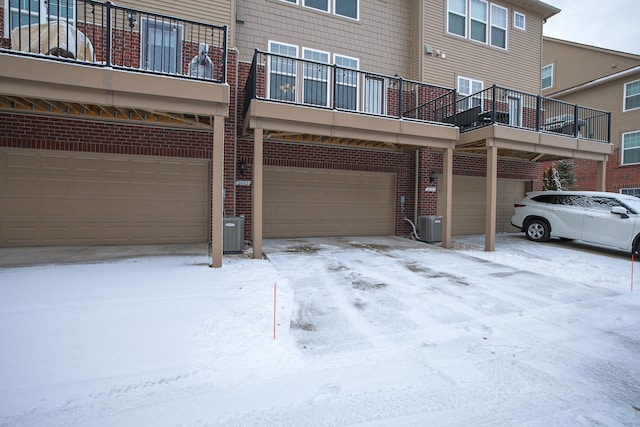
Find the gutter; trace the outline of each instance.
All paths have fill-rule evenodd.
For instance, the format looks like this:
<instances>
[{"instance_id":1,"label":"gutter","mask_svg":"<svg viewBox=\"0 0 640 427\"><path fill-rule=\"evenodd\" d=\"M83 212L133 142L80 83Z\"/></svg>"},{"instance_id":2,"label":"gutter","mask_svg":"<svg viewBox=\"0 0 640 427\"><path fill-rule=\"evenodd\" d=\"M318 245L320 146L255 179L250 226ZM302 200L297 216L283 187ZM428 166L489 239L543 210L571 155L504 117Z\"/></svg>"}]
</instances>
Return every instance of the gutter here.
<instances>
[{"instance_id":1,"label":"gutter","mask_svg":"<svg viewBox=\"0 0 640 427\"><path fill-rule=\"evenodd\" d=\"M635 66L635 67L602 77L592 81L560 91L547 95L551 98L560 97L584 90L589 88L613 81L635 73L640 71L640 66Z\"/></svg>"}]
</instances>

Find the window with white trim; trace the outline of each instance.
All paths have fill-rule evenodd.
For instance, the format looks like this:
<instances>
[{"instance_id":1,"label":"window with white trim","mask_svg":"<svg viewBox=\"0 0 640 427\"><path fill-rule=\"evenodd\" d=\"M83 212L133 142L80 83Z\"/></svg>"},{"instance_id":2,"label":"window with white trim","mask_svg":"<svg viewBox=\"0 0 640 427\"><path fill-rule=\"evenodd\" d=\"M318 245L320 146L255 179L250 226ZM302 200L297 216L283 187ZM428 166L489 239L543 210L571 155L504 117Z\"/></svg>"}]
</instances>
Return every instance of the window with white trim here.
<instances>
[{"instance_id":1,"label":"window with white trim","mask_svg":"<svg viewBox=\"0 0 640 427\"><path fill-rule=\"evenodd\" d=\"M629 195L637 197L640 197L640 188L622 188L620 191L621 194Z\"/></svg>"},{"instance_id":2,"label":"window with white trim","mask_svg":"<svg viewBox=\"0 0 640 427\"><path fill-rule=\"evenodd\" d=\"M336 72L335 105L336 108L352 110L357 110L358 78L358 73L359 63L358 59L335 54L334 57L334 63L337 67Z\"/></svg>"},{"instance_id":3,"label":"window with white trim","mask_svg":"<svg viewBox=\"0 0 640 427\"><path fill-rule=\"evenodd\" d=\"M9 37L9 31L19 26L41 23L61 19L67 22L72 26L75 22L75 1L71 0L5 0L4 5L5 11L9 10L7 25L5 27L5 36Z\"/></svg>"},{"instance_id":4,"label":"window with white trim","mask_svg":"<svg viewBox=\"0 0 640 427\"><path fill-rule=\"evenodd\" d=\"M181 71L182 52L181 54L183 29L181 25L177 25L173 22L161 21L142 18L141 24L140 36L141 44L142 68L149 70L167 73L177 73Z\"/></svg>"},{"instance_id":5,"label":"window with white trim","mask_svg":"<svg viewBox=\"0 0 640 427\"><path fill-rule=\"evenodd\" d=\"M296 101L297 58L298 50L298 46L277 42L269 41L269 52L283 56L270 56L268 71L269 83L268 81L269 93L269 98L292 102Z\"/></svg>"},{"instance_id":6,"label":"window with white trim","mask_svg":"<svg viewBox=\"0 0 640 427\"><path fill-rule=\"evenodd\" d=\"M323 64L329 64L329 53L305 48L303 50L303 59L315 62L304 62L303 67L303 103L308 104L322 106L328 106L329 66Z\"/></svg>"},{"instance_id":7,"label":"window with white trim","mask_svg":"<svg viewBox=\"0 0 640 427\"><path fill-rule=\"evenodd\" d=\"M327 0L303 0L303 6L319 10L326 12L329 12L329 1Z\"/></svg>"},{"instance_id":8,"label":"window with white trim","mask_svg":"<svg viewBox=\"0 0 640 427\"><path fill-rule=\"evenodd\" d=\"M482 98L483 82L463 77L458 77L458 91L460 99L458 102L458 111L463 111L478 106L482 106Z\"/></svg>"},{"instance_id":9,"label":"window with white trim","mask_svg":"<svg viewBox=\"0 0 640 427\"><path fill-rule=\"evenodd\" d=\"M507 43L508 12L506 8L493 4L491 6L491 27L490 44L495 47L506 49Z\"/></svg>"},{"instance_id":10,"label":"window with white trim","mask_svg":"<svg viewBox=\"0 0 640 427\"><path fill-rule=\"evenodd\" d=\"M359 17L359 0L334 0L334 13L341 16L357 20Z\"/></svg>"},{"instance_id":11,"label":"window with white trim","mask_svg":"<svg viewBox=\"0 0 640 427\"><path fill-rule=\"evenodd\" d=\"M513 16L514 23L513 21L514 28L525 31L526 27L526 15L519 12L515 12L514 10L514 18Z\"/></svg>"},{"instance_id":12,"label":"window with white trim","mask_svg":"<svg viewBox=\"0 0 640 427\"><path fill-rule=\"evenodd\" d=\"M627 111L635 109L640 108L640 80L630 82L624 84L624 102L623 111Z\"/></svg>"},{"instance_id":13,"label":"window with white trim","mask_svg":"<svg viewBox=\"0 0 640 427\"><path fill-rule=\"evenodd\" d=\"M449 33L461 36L466 38L467 16L467 0L448 0L447 5L447 30Z\"/></svg>"},{"instance_id":14,"label":"window with white trim","mask_svg":"<svg viewBox=\"0 0 640 427\"><path fill-rule=\"evenodd\" d=\"M483 0L471 0L470 7L470 38L483 43L487 42L488 5L488 3Z\"/></svg>"},{"instance_id":15,"label":"window with white trim","mask_svg":"<svg viewBox=\"0 0 640 427\"><path fill-rule=\"evenodd\" d=\"M621 165L637 164L640 163L640 131L633 132L623 133L622 138L622 146Z\"/></svg>"},{"instance_id":16,"label":"window with white trim","mask_svg":"<svg viewBox=\"0 0 640 427\"><path fill-rule=\"evenodd\" d=\"M335 15L352 19L357 20L359 19L359 8L360 0L280 0L285 2L297 5L301 5L304 7L328 13L331 13Z\"/></svg>"},{"instance_id":17,"label":"window with white trim","mask_svg":"<svg viewBox=\"0 0 640 427\"><path fill-rule=\"evenodd\" d=\"M489 2L486 0L447 0L447 32L455 35L503 49L507 49L508 9Z\"/></svg>"},{"instance_id":18,"label":"window with white trim","mask_svg":"<svg viewBox=\"0 0 640 427\"><path fill-rule=\"evenodd\" d=\"M549 65L543 67L541 71L541 87L543 90L549 88L553 86L553 64L549 64Z\"/></svg>"}]
</instances>

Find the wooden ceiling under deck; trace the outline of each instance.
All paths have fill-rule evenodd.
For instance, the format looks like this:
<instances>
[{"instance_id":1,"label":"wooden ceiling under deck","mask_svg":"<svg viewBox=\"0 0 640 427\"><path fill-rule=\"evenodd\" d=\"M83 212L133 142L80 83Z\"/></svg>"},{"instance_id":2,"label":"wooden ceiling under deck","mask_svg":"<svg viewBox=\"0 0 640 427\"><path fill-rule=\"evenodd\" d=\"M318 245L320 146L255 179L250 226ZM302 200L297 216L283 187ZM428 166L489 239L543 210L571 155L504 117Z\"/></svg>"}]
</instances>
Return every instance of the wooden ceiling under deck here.
<instances>
[{"instance_id":1,"label":"wooden ceiling under deck","mask_svg":"<svg viewBox=\"0 0 640 427\"><path fill-rule=\"evenodd\" d=\"M74 102L10 95L0 95L0 111L15 113L34 114L68 118L113 121L134 124L162 125L170 127L209 130L213 130L213 115L206 115L188 114L154 110Z\"/></svg>"},{"instance_id":2,"label":"wooden ceiling under deck","mask_svg":"<svg viewBox=\"0 0 640 427\"><path fill-rule=\"evenodd\" d=\"M498 148L498 152L497 154L498 158L537 162L541 162L554 161L567 158L563 156L535 152L523 151L512 149ZM476 142L455 147L454 153L466 154L486 155L487 151L486 140L476 141Z\"/></svg>"},{"instance_id":3,"label":"wooden ceiling under deck","mask_svg":"<svg viewBox=\"0 0 640 427\"><path fill-rule=\"evenodd\" d=\"M272 130L264 130L264 137L265 141L276 141L286 143L299 143L319 145L328 145L336 147L360 148L387 151L400 152L414 151L416 147L371 140L354 138L337 137L308 134L290 133ZM250 135L252 132L248 132Z\"/></svg>"}]
</instances>

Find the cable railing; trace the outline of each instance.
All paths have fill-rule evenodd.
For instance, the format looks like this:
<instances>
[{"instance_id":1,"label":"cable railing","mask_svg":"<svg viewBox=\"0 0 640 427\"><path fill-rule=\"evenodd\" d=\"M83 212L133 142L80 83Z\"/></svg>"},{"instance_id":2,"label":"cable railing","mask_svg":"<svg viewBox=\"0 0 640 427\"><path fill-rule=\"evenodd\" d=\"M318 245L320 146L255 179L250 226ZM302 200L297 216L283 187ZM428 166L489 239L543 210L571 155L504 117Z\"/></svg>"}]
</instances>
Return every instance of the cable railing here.
<instances>
[{"instance_id":1,"label":"cable railing","mask_svg":"<svg viewBox=\"0 0 640 427\"><path fill-rule=\"evenodd\" d=\"M388 76L316 61L302 59L256 50L245 88L244 115L247 111L252 98L319 108L354 112L370 115L427 121L436 121L429 104L436 99L453 99L454 90L405 79L399 76Z\"/></svg>"},{"instance_id":2,"label":"cable railing","mask_svg":"<svg viewBox=\"0 0 640 427\"><path fill-rule=\"evenodd\" d=\"M14 54L43 57L60 61L77 62L89 65L218 82L226 83L227 41L227 27L178 18L127 7L122 7L109 2L104 3L91 0L50 0L46 2L31 0L9 2L9 7L4 11L9 31L9 38L2 40L0 47Z\"/></svg>"}]
</instances>

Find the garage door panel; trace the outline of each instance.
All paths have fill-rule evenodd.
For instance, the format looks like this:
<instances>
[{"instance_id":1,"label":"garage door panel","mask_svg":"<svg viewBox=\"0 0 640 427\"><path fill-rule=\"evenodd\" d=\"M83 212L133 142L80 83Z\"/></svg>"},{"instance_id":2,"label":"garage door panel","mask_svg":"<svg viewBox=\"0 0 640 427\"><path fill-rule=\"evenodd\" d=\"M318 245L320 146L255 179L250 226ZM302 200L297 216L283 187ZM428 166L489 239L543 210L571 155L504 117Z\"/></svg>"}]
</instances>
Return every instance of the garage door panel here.
<instances>
[{"instance_id":1,"label":"garage door panel","mask_svg":"<svg viewBox=\"0 0 640 427\"><path fill-rule=\"evenodd\" d=\"M264 202L264 224L263 228L265 237L339 236L344 235L377 235L394 234L394 222L395 174L318 169L265 167Z\"/></svg>"},{"instance_id":2,"label":"garage door panel","mask_svg":"<svg viewBox=\"0 0 640 427\"><path fill-rule=\"evenodd\" d=\"M0 148L0 187L5 190L0 195L0 246L90 244L108 243L112 244L188 242L204 242L208 240L209 218L209 161L205 159L182 159L91 153L72 153Z\"/></svg>"},{"instance_id":3,"label":"garage door panel","mask_svg":"<svg viewBox=\"0 0 640 427\"><path fill-rule=\"evenodd\" d=\"M485 233L486 201L486 178L454 175L453 180L452 219L452 235L479 234ZM513 204L524 197L527 181L511 179L498 179L497 185L496 208L496 232L502 232L515 231L510 224L510 220L513 213ZM442 192L438 192L438 214L442 215L440 208L444 203Z\"/></svg>"}]
</instances>

